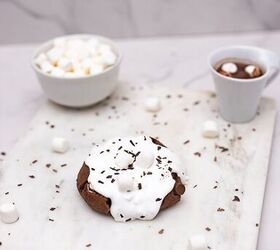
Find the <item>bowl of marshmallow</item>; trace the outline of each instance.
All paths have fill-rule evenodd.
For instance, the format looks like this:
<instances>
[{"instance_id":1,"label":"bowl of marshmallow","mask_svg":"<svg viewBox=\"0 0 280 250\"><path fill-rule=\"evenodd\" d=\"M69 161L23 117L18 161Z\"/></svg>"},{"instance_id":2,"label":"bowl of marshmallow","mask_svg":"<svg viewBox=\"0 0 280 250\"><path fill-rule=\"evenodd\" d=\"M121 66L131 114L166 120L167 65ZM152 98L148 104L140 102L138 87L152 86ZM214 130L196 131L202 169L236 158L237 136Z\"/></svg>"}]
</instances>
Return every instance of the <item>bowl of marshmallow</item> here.
<instances>
[{"instance_id":1,"label":"bowl of marshmallow","mask_svg":"<svg viewBox=\"0 0 280 250\"><path fill-rule=\"evenodd\" d=\"M39 47L32 56L31 63L43 90L48 98L54 102L69 107L84 107L92 105L102 100L111 94L115 88L118 82L118 75L121 59L121 55L119 50L113 41L105 37L94 35L80 34L82 35L72 35L60 37L54 39L46 42Z\"/></svg>"}]
</instances>

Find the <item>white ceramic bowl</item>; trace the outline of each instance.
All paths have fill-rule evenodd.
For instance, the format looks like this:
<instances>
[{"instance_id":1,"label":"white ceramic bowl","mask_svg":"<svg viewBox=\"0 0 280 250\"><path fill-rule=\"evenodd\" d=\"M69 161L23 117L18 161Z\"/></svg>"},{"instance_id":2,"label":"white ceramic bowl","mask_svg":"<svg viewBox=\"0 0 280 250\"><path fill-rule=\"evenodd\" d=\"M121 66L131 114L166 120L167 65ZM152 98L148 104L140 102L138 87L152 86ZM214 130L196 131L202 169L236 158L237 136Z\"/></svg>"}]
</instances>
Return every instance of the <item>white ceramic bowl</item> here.
<instances>
[{"instance_id":1,"label":"white ceramic bowl","mask_svg":"<svg viewBox=\"0 0 280 250\"><path fill-rule=\"evenodd\" d=\"M45 52L53 46L54 39L42 44L34 53L31 60L32 67L35 72L43 90L48 98L54 102L65 106L74 107L84 107L92 105L104 99L112 93L118 82L118 76L121 59L121 54L114 42L107 38L101 36L86 34L82 34L78 35L72 35L60 37L65 39L74 38L84 39L97 38L101 42L109 45L117 56L117 60L114 65L110 66L101 73L96 75L80 76L68 78L64 77L57 77L44 73L35 63L35 59L40 53Z\"/></svg>"}]
</instances>

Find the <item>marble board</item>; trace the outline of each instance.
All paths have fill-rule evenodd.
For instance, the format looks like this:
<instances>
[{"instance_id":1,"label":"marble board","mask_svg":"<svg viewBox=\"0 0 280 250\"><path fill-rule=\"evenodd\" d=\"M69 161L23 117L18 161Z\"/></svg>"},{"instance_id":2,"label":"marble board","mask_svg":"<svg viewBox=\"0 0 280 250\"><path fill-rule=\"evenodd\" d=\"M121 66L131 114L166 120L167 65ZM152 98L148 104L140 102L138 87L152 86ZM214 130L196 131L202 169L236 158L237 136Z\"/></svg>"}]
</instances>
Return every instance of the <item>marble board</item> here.
<instances>
[{"instance_id":1,"label":"marble board","mask_svg":"<svg viewBox=\"0 0 280 250\"><path fill-rule=\"evenodd\" d=\"M105 250L109 249L130 250L156 249L167 250L176 247L186 250L189 237L196 234L204 234L209 250L251 250L256 249L263 200L270 155L276 111L274 100L262 98L257 116L252 122L245 124L231 124L223 120L217 111L217 102L215 94L211 92L195 92L187 89L169 88L160 88L135 85L121 85L111 97L94 107L83 109L68 109L48 102L38 112L32 121L26 135L20 139L14 149L0 166L0 204L7 202L14 202L19 210L20 220L13 224L0 224L0 249L86 249ZM99 144L112 137L146 134L157 138L182 157L189 176L187 191L179 204L161 213L152 221L134 221L126 223L115 222L112 218L97 214L88 207L80 196L76 188L76 176L81 166L91 149L92 145ZM203 122L208 119L217 120L221 135L216 139L206 139L201 136L201 129ZM65 154L51 152L51 140L57 136L68 138L72 148ZM145 111L144 102L148 96L159 96L163 108L156 114Z\"/></svg>"}]
</instances>

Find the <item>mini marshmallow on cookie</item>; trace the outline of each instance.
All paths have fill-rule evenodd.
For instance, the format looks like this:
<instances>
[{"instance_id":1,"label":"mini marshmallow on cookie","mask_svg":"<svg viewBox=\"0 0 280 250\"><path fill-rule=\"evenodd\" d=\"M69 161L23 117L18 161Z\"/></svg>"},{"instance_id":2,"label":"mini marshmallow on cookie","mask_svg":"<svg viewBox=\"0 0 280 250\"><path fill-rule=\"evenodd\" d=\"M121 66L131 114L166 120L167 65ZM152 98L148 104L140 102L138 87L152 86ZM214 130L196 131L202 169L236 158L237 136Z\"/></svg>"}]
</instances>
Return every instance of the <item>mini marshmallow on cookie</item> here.
<instances>
[{"instance_id":1,"label":"mini marshmallow on cookie","mask_svg":"<svg viewBox=\"0 0 280 250\"><path fill-rule=\"evenodd\" d=\"M155 160L155 156L153 150L146 147L141 147L139 150L140 154L137 157L135 162L135 166L145 169L150 168L152 164L153 164Z\"/></svg>"}]
</instances>

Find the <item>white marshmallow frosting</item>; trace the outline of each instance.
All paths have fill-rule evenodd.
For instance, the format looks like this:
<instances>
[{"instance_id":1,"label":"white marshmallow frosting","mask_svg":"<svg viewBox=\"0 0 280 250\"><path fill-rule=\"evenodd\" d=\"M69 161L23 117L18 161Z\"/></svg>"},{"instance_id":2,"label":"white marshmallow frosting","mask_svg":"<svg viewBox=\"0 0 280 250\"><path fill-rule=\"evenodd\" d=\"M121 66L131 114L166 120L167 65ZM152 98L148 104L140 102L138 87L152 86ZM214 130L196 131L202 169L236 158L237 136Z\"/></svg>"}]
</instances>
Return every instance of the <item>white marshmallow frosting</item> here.
<instances>
[{"instance_id":1,"label":"white marshmallow frosting","mask_svg":"<svg viewBox=\"0 0 280 250\"><path fill-rule=\"evenodd\" d=\"M147 136L138 136L140 137L117 138L113 139L98 147L94 147L90 155L85 162L90 170L88 181L91 189L110 199L111 203L110 212L115 220L124 222L137 219L144 220L152 220L158 213L163 200L168 193L174 188L175 181L172 177L171 173L177 173L184 185L186 182L187 178L182 167L181 163L174 153L165 147L153 143L151 138Z\"/></svg>"}]
</instances>

